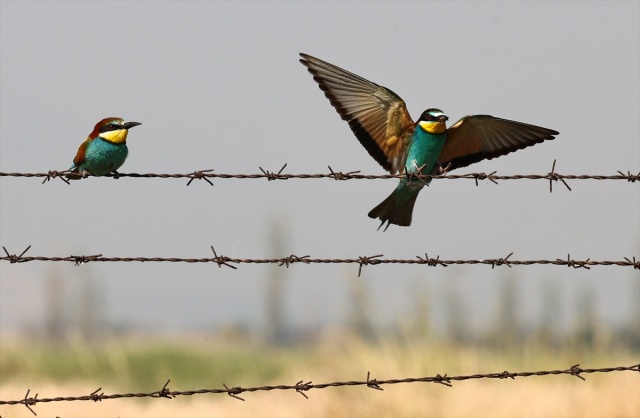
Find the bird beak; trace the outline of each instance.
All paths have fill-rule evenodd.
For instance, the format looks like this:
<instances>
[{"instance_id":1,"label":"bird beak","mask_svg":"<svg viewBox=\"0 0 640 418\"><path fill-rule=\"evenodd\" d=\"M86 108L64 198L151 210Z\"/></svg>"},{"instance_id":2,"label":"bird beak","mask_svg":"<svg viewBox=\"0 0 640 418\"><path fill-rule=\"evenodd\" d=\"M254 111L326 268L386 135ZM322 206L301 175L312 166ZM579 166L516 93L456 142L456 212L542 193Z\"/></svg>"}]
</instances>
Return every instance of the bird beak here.
<instances>
[{"instance_id":1,"label":"bird beak","mask_svg":"<svg viewBox=\"0 0 640 418\"><path fill-rule=\"evenodd\" d=\"M127 122L123 124L123 129L127 129L127 130L131 128L142 124L138 122Z\"/></svg>"},{"instance_id":2,"label":"bird beak","mask_svg":"<svg viewBox=\"0 0 640 418\"><path fill-rule=\"evenodd\" d=\"M438 118L439 123L440 122L446 122L448 119L448 117L444 115L443 115Z\"/></svg>"}]
</instances>

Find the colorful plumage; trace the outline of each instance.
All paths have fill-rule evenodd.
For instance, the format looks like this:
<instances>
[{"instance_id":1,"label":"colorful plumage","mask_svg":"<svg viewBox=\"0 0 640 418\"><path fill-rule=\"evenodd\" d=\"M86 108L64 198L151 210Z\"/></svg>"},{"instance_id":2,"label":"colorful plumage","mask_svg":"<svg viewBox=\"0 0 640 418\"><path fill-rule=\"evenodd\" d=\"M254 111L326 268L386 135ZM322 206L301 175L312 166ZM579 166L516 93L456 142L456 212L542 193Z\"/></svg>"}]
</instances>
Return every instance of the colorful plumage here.
<instances>
[{"instance_id":1,"label":"colorful plumage","mask_svg":"<svg viewBox=\"0 0 640 418\"><path fill-rule=\"evenodd\" d=\"M447 129L446 124L448 118L441 110L432 108L424 111L415 124L410 116L403 100L390 90L334 65L301 52L300 62L306 67L343 120L347 121L358 140L378 163L391 174L402 172L407 173L390 196L369 212L369 217L381 219L381 226L387 223L386 229L391 224L410 226L413 208L418 193L429 181L416 178L412 174L438 174L486 159L492 159L541 142L554 139L557 131L529 124L498 118L488 115L473 115L464 117Z\"/></svg>"},{"instance_id":2,"label":"colorful plumage","mask_svg":"<svg viewBox=\"0 0 640 418\"><path fill-rule=\"evenodd\" d=\"M69 176L72 179L77 179L88 174L100 176L116 171L126 160L128 153L126 142L128 130L142 123L136 122L125 122L122 118L110 117L102 120L96 124L93 130L86 139L80 146L69 170L77 175Z\"/></svg>"}]
</instances>

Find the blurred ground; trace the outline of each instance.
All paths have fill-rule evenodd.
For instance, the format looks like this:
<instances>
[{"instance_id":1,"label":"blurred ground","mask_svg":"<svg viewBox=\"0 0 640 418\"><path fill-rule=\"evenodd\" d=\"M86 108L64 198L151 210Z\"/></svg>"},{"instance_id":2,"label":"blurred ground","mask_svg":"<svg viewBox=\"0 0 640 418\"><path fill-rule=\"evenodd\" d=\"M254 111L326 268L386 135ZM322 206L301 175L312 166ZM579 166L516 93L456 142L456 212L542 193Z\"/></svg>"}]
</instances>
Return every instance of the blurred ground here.
<instances>
[{"instance_id":1,"label":"blurred ground","mask_svg":"<svg viewBox=\"0 0 640 418\"><path fill-rule=\"evenodd\" d=\"M60 345L13 343L4 344L0 356L0 400L22 399L28 387L37 397L81 396L101 387L103 393L152 392L159 389L170 378L169 390L187 390L228 386L258 386L270 384L294 384L301 380L316 383L365 379L368 370L377 379L484 373L565 369L579 362L584 369L638 364L638 354L623 350L582 350L572 345L555 349L534 344L502 348L452 344L423 340L390 340L368 342L337 333L304 345L276 348L249 341L211 339L203 336L169 340L132 340L91 345L76 341ZM586 382L568 375L496 380L475 380L455 382L451 388L437 384L420 383L387 385L380 391L359 387L341 387L309 391L309 400L291 391L242 393L245 403L218 393L171 399L122 399L97 402L62 402L37 404L33 408L41 416L89 417L106 416L182 416L186 417L207 416L426 416L533 417L542 416L565 417L637 417L640 412L640 374L631 371L585 375ZM29 416L30 412L22 405L0 407L1 417Z\"/></svg>"}]
</instances>

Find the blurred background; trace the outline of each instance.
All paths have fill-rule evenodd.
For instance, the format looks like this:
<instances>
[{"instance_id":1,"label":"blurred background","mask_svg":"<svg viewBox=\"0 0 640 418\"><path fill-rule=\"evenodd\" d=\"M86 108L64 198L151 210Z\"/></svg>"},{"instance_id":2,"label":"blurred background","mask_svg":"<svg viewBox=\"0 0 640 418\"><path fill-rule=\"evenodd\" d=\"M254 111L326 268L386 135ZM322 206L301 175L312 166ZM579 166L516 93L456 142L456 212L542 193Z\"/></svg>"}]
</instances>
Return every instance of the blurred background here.
<instances>
[{"instance_id":1,"label":"blurred background","mask_svg":"<svg viewBox=\"0 0 640 418\"><path fill-rule=\"evenodd\" d=\"M185 173L212 168L217 173L260 173L259 168L290 173L327 173L329 169L383 175L383 170L363 149L298 60L298 52L310 53L391 89L403 98L414 119L429 106L443 109L453 122L467 114L484 113L559 130L556 140L454 172L494 172L501 174L547 174L557 158L556 171L563 174L637 173L640 166L640 5L636 2L423 2L330 3L310 2L0 2L0 172L42 172L68 169L77 149L97 121L109 115L143 123L128 135L129 155L121 173ZM543 266L522 267L385 265L365 266L359 278L357 266L295 264L287 267L242 264L236 271L211 264L157 263L11 263L0 262L0 399L21 398L28 383L87 380L125 391L161 386L166 376L192 387L217 386L234 376L234 386L273 382L308 370L313 380L356 378L339 365L358 366L356 374L383 366L393 376L450 373L498 372L507 368L564 368L588 358L606 367L640 354L640 273L629 267L594 267L590 270ZM366 214L392 191L397 180L214 180L214 185L181 179L90 178L68 185L57 179L43 185L40 179L1 177L0 182L0 242L10 254L53 256L102 254L106 257L211 257L210 245L220 254L243 259L310 255L315 258L354 258L374 255L410 259L418 255L451 259L502 258L513 251L512 259L620 260L640 255L640 195L637 184L623 181L569 181L572 191L555 182L552 194L546 181L454 181L434 181L418 198L411 228L390 227L384 234ZM297 411L263 410L256 414L302 414ZM456 414L451 398L439 415ZM307 412L334 415L339 412L308 407ZM344 354L344 364L334 364L336 352ZM374 359L365 365L352 359ZM628 388L640 388L637 377Z\"/></svg>"}]
</instances>

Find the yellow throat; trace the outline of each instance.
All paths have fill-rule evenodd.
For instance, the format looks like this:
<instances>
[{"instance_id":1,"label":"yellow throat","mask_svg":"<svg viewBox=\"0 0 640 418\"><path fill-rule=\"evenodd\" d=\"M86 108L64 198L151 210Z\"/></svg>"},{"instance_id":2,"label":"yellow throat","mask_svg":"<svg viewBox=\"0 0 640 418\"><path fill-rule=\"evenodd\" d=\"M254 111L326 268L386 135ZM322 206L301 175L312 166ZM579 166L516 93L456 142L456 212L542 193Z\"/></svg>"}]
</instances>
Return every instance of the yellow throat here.
<instances>
[{"instance_id":1,"label":"yellow throat","mask_svg":"<svg viewBox=\"0 0 640 418\"><path fill-rule=\"evenodd\" d=\"M446 124L443 120L443 122L437 121L422 121L418 123L422 129L428 133L433 134L441 134L445 132L446 130Z\"/></svg>"},{"instance_id":2,"label":"yellow throat","mask_svg":"<svg viewBox=\"0 0 640 418\"><path fill-rule=\"evenodd\" d=\"M100 133L100 137L109 142L115 144L119 144L126 143L128 133L128 129L120 129L116 130Z\"/></svg>"}]
</instances>

